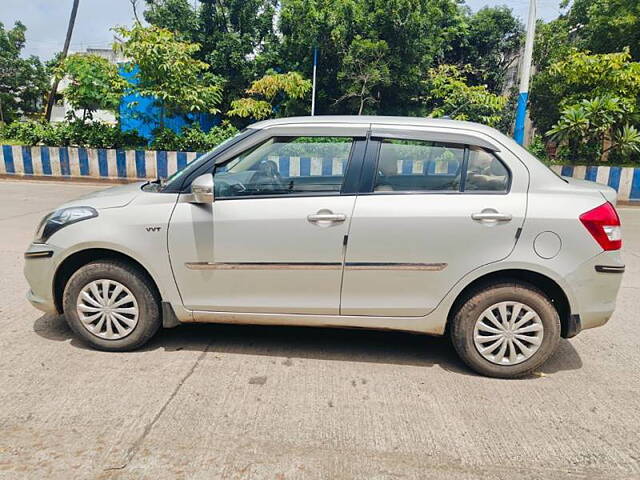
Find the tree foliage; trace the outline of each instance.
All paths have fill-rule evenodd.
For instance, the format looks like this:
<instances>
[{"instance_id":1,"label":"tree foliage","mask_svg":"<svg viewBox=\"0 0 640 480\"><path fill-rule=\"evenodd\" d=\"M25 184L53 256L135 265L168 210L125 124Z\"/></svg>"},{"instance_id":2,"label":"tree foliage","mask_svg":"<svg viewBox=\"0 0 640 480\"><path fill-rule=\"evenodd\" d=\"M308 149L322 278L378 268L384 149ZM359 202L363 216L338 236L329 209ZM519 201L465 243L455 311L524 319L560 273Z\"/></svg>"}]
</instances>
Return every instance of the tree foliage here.
<instances>
[{"instance_id":1,"label":"tree foliage","mask_svg":"<svg viewBox=\"0 0 640 480\"><path fill-rule=\"evenodd\" d=\"M9 122L24 114L28 115L39 111L49 85L49 77L43 63L36 57L22 58L21 53L24 47L26 39L26 28L21 22L17 22L12 29L5 29L2 23L0 23L0 122Z\"/></svg>"},{"instance_id":2,"label":"tree foliage","mask_svg":"<svg viewBox=\"0 0 640 480\"><path fill-rule=\"evenodd\" d=\"M386 85L380 84L371 93L378 100L370 113L403 114L415 113L419 105L414 101L420 90L420 80L426 71L433 66L459 33L463 19L463 13L455 0L283 0L280 12L280 29L282 36L280 47L280 56L286 69L298 71L307 77L311 77L313 46L319 47L317 110L323 113L342 113L349 106L343 102L336 103L354 83L344 83L338 80L339 73L344 70L344 57L361 46L362 38L373 42L385 42L387 47L386 61L393 80Z\"/></svg>"},{"instance_id":3,"label":"tree foliage","mask_svg":"<svg viewBox=\"0 0 640 480\"><path fill-rule=\"evenodd\" d=\"M486 85L469 86L464 75L473 69L469 66L462 69L453 65L441 65L436 68L430 69L427 79L423 82L425 89L425 105L430 117L439 117L446 116L453 119L480 122L494 127L501 121L508 100L506 96L498 95L490 92Z\"/></svg>"},{"instance_id":4,"label":"tree foliage","mask_svg":"<svg viewBox=\"0 0 640 480\"><path fill-rule=\"evenodd\" d=\"M146 28L137 23L132 29L121 27L114 29L125 41L115 46L131 61L125 68L135 76L135 91L141 95L155 98L162 110L163 114L179 114L187 112L198 112L219 113L218 107L222 96L222 88L220 80L207 71L208 65L192 56L201 49L198 44L178 40L172 31L152 26Z\"/></svg>"},{"instance_id":5,"label":"tree foliage","mask_svg":"<svg viewBox=\"0 0 640 480\"><path fill-rule=\"evenodd\" d=\"M285 74L280 74L272 71L261 78L251 83L251 85L245 92L250 97L245 97L232 101L231 108L226 114L243 118L250 118L258 120L267 118L276 112L283 116L289 112L292 103L305 97L310 91L312 86L310 81L305 79L297 72L289 72Z\"/></svg>"},{"instance_id":6,"label":"tree foliage","mask_svg":"<svg viewBox=\"0 0 640 480\"><path fill-rule=\"evenodd\" d=\"M506 76L508 69L517 62L524 37L524 29L520 20L516 18L508 7L504 6L484 7L474 14L466 12L460 34L454 41L453 47L445 53L445 63L455 64L459 66L470 65L469 80L476 85L485 84L491 91L501 92L505 89Z\"/></svg>"},{"instance_id":7,"label":"tree foliage","mask_svg":"<svg viewBox=\"0 0 640 480\"><path fill-rule=\"evenodd\" d=\"M626 48L623 52L604 54L591 54L584 52L574 51L564 59L552 63L544 73L540 74L546 81L547 95L558 110L556 122L547 129L549 138L566 145L572 158L579 158L592 161L606 158L609 151L624 154L636 151L635 128L633 124L637 122L640 111L638 101L640 93L640 63L631 61L630 53ZM538 109L542 104L534 102Z\"/></svg>"},{"instance_id":8,"label":"tree foliage","mask_svg":"<svg viewBox=\"0 0 640 480\"><path fill-rule=\"evenodd\" d=\"M204 132L199 125L187 126L177 133L170 129L166 128L158 133L149 147L159 150L180 151L202 152L210 150L227 139L237 134L239 130L226 121L221 124L214 127L208 132Z\"/></svg>"},{"instance_id":9,"label":"tree foliage","mask_svg":"<svg viewBox=\"0 0 640 480\"><path fill-rule=\"evenodd\" d=\"M142 147L146 145L146 139L138 135L136 131L122 132L118 126L99 122L86 123L78 119L66 122L51 123L31 121L15 122L0 128L0 138L9 138L22 144L28 145L67 146L81 146L93 148L131 148Z\"/></svg>"},{"instance_id":10,"label":"tree foliage","mask_svg":"<svg viewBox=\"0 0 640 480\"><path fill-rule=\"evenodd\" d=\"M99 109L117 111L127 83L119 73L117 66L106 59L96 55L75 54L67 57L56 69L56 73L61 77L66 77L69 83L64 90L63 94L74 109L79 109L84 111L82 119L92 118L92 113Z\"/></svg>"},{"instance_id":11,"label":"tree foliage","mask_svg":"<svg viewBox=\"0 0 640 480\"><path fill-rule=\"evenodd\" d=\"M567 16L567 21L571 29L575 31L575 46L596 53L608 53L620 51L628 47L634 61L640 61L640 2L636 0L574 0Z\"/></svg>"},{"instance_id":12,"label":"tree foliage","mask_svg":"<svg viewBox=\"0 0 640 480\"><path fill-rule=\"evenodd\" d=\"M272 61L263 59L274 56L267 51L269 46L275 47L277 40L274 30L277 0L210 0L197 3L187 0L146 0L145 19L151 24L174 32L181 40L200 44L201 48L194 54L195 58L207 63L210 72L225 79L225 88L221 102L222 109L227 109L232 100L241 95L251 81L265 73ZM278 60L272 58L275 67Z\"/></svg>"},{"instance_id":13,"label":"tree foliage","mask_svg":"<svg viewBox=\"0 0 640 480\"><path fill-rule=\"evenodd\" d=\"M628 109L636 110L640 90L640 63L631 61L629 51L606 54L591 54L573 49L562 58L552 63L535 76L532 89L531 108L532 116L536 126L543 132L547 131L559 120L562 109L586 99L597 97L616 97L628 105Z\"/></svg>"},{"instance_id":14,"label":"tree foliage","mask_svg":"<svg viewBox=\"0 0 640 480\"><path fill-rule=\"evenodd\" d=\"M391 82L391 75L389 67L388 48L386 41L382 40L375 41L356 36L351 43L347 52L343 58L341 67L338 73L338 79L343 85L344 93L336 102L355 100L358 115L362 114L366 105L373 105L380 100L374 96L374 89L388 86Z\"/></svg>"},{"instance_id":15,"label":"tree foliage","mask_svg":"<svg viewBox=\"0 0 640 480\"><path fill-rule=\"evenodd\" d=\"M634 126L629 124L630 117L633 112L628 111L628 105L616 97L604 96L582 101L567 107L563 110L559 120L549 131L548 135L554 140L567 145L572 158L581 158L586 161L603 160L608 157L609 152L616 152L624 155L634 152L640 152L640 133Z\"/></svg>"}]
</instances>

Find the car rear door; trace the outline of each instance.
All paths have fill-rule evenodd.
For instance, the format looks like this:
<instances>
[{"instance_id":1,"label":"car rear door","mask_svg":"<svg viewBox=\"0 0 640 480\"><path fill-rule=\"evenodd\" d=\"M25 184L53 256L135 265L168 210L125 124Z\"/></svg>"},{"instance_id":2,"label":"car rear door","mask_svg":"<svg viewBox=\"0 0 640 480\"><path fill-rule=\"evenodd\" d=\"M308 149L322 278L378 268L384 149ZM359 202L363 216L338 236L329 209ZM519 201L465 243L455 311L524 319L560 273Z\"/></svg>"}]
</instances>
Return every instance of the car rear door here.
<instances>
[{"instance_id":1,"label":"car rear door","mask_svg":"<svg viewBox=\"0 0 640 480\"><path fill-rule=\"evenodd\" d=\"M346 251L341 304L341 315L404 316L423 316L433 310L457 281L475 268L506 258L513 249L525 217L527 200L528 170L512 153L499 148L487 136L471 131L440 128L398 127L383 125L373 125L363 169L361 191L356 200Z\"/></svg>"}]
</instances>

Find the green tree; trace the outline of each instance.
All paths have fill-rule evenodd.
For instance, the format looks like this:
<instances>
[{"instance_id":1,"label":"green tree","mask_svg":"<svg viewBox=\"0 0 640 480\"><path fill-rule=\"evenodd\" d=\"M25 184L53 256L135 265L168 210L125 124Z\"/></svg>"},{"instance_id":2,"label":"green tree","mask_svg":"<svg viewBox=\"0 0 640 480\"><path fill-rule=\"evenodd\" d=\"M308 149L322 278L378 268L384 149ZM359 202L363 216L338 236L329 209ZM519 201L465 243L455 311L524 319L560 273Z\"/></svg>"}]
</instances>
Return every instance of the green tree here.
<instances>
[{"instance_id":1,"label":"green tree","mask_svg":"<svg viewBox=\"0 0 640 480\"><path fill-rule=\"evenodd\" d=\"M514 17L511 9L505 6L485 7L474 13L468 13L465 17L465 24L460 31L460 35L454 40L452 49L445 54L444 62L461 66L470 64L472 68L468 79L475 84L486 84L489 89L494 92L500 92L504 89L507 71L518 59L520 49L523 43L524 28L520 20Z\"/></svg>"},{"instance_id":2,"label":"green tree","mask_svg":"<svg viewBox=\"0 0 640 480\"><path fill-rule=\"evenodd\" d=\"M245 93L251 96L237 99L231 102L231 109L226 113L230 116L259 120L267 118L276 113L282 116L287 116L295 102L304 98L309 92L312 86L310 81L303 78L298 72L289 72L285 74L280 74L272 71L252 83Z\"/></svg>"},{"instance_id":3,"label":"green tree","mask_svg":"<svg viewBox=\"0 0 640 480\"><path fill-rule=\"evenodd\" d=\"M420 106L416 99L420 92L420 79L426 70L435 65L449 47L451 41L459 35L463 24L463 14L456 0L284 0L281 4L279 25L282 36L279 52L283 67L287 70L300 71L305 77L311 77L313 46L319 47L317 111L321 113L342 113L349 107L342 102L336 103L346 92L348 84L338 81L338 76L343 66L343 57L348 54L353 41L359 36L373 42L384 41L388 48L388 67L391 74L391 82L376 89L376 99L379 91L378 113L391 114L416 114Z\"/></svg>"},{"instance_id":4,"label":"green tree","mask_svg":"<svg viewBox=\"0 0 640 480\"><path fill-rule=\"evenodd\" d=\"M338 73L338 80L342 83L345 92L336 102L355 100L358 115L362 115L365 105L377 104L378 100L374 94L374 89L386 86L391 83L391 76L389 68L389 61L386 57L388 52L388 44L383 40L374 41L356 36L351 43L347 52L343 58L341 67Z\"/></svg>"},{"instance_id":5,"label":"green tree","mask_svg":"<svg viewBox=\"0 0 640 480\"><path fill-rule=\"evenodd\" d=\"M623 155L635 152L640 153L640 133L634 126L629 124L633 112L629 110L629 105L619 98L610 96L603 96L587 100L583 100L576 104L568 106L562 111L560 119L547 133L549 137L556 141L567 145L572 159L578 159L590 161L597 159L607 160L609 152L615 152Z\"/></svg>"},{"instance_id":6,"label":"green tree","mask_svg":"<svg viewBox=\"0 0 640 480\"><path fill-rule=\"evenodd\" d=\"M146 0L147 8L144 15L148 23L173 31L181 40L200 44L201 48L193 55L198 59L208 64L210 72L225 79L225 88L220 107L227 110L232 100L241 96L249 83L263 74L272 66L280 66L273 56L276 50L273 46L277 43L274 27L277 0L204 0L196 4L188 0Z\"/></svg>"},{"instance_id":7,"label":"green tree","mask_svg":"<svg viewBox=\"0 0 640 480\"><path fill-rule=\"evenodd\" d=\"M553 63L562 59L569 55L573 49L571 28L566 18L561 17L550 22L538 21L536 27L536 34L534 43L533 58L533 63L538 71L544 71Z\"/></svg>"},{"instance_id":8,"label":"green tree","mask_svg":"<svg viewBox=\"0 0 640 480\"><path fill-rule=\"evenodd\" d=\"M603 57L591 56L589 52L596 54L619 54L628 50L628 60L640 61L640 3L636 0L575 0L571 2L564 0L561 6L568 9L567 13L548 23L538 22L534 52L534 62L537 72L533 79L531 87L531 115L537 129L544 133L557 125L563 115L562 110L574 106L577 113L580 109L576 106L580 101L598 98L617 97L629 102L628 96L612 83L627 75L626 68L620 69L621 56ZM573 55L577 51L584 52L581 57ZM559 73L558 68L566 70Z\"/></svg>"},{"instance_id":9,"label":"green tree","mask_svg":"<svg viewBox=\"0 0 640 480\"><path fill-rule=\"evenodd\" d=\"M135 78L133 89L142 96L153 97L161 110L161 128L164 128L164 116L193 112L219 113L218 106L223 95L220 80L209 73L207 64L192 57L200 50L198 44L178 40L172 31L152 26L146 28L137 23L132 29L121 27L114 29L125 41L115 45L131 62L125 67Z\"/></svg>"},{"instance_id":10,"label":"green tree","mask_svg":"<svg viewBox=\"0 0 640 480\"><path fill-rule=\"evenodd\" d=\"M423 97L425 108L430 117L438 117L447 116L454 119L479 122L492 126L497 126L503 118L508 100L506 96L492 94L485 85L469 86L466 76L473 68L469 66L462 68L452 65L441 65L429 70L427 79L421 83L426 91Z\"/></svg>"},{"instance_id":11,"label":"green tree","mask_svg":"<svg viewBox=\"0 0 640 480\"><path fill-rule=\"evenodd\" d=\"M28 58L22 58L21 53L24 47L26 38L26 27L17 21L13 28L7 30L0 22L0 122L8 123L22 115L28 115L39 111L49 86L49 77L44 66L38 57L32 56Z\"/></svg>"},{"instance_id":12,"label":"green tree","mask_svg":"<svg viewBox=\"0 0 640 480\"><path fill-rule=\"evenodd\" d=\"M614 97L626 105L625 110L631 112L637 112L640 92L640 63L632 62L629 51L606 54L591 54L573 49L534 77L531 101L531 112L534 123L541 132L547 132L559 121L563 110L584 100L589 100L599 97L605 98Z\"/></svg>"},{"instance_id":13,"label":"green tree","mask_svg":"<svg viewBox=\"0 0 640 480\"><path fill-rule=\"evenodd\" d=\"M591 54L587 52L574 51L566 58L557 62L550 66L549 71L552 76L561 83L556 89L565 93L565 103L581 99L587 96L602 96L608 94L613 94L630 103L636 104L640 90L640 62L632 62L629 49L620 52L605 54Z\"/></svg>"},{"instance_id":14,"label":"green tree","mask_svg":"<svg viewBox=\"0 0 640 480\"><path fill-rule=\"evenodd\" d=\"M75 110L83 110L82 122L92 118L94 112L99 109L117 111L121 99L128 84L119 74L117 66L102 57L95 55L74 54L68 57L57 67L57 75L68 78L69 85L64 89L63 95Z\"/></svg>"},{"instance_id":15,"label":"green tree","mask_svg":"<svg viewBox=\"0 0 640 480\"><path fill-rule=\"evenodd\" d=\"M182 40L187 41L197 41L197 34L199 28L197 10L194 9L193 3L186 0L146 0L146 8L144 12L144 19L152 25L172 31L177 36Z\"/></svg>"},{"instance_id":16,"label":"green tree","mask_svg":"<svg viewBox=\"0 0 640 480\"><path fill-rule=\"evenodd\" d=\"M634 61L640 61L640 2L636 0L574 0L567 15L568 24L576 33L576 47L589 50L595 53L607 53L621 51L626 47L630 48L630 52Z\"/></svg>"}]
</instances>

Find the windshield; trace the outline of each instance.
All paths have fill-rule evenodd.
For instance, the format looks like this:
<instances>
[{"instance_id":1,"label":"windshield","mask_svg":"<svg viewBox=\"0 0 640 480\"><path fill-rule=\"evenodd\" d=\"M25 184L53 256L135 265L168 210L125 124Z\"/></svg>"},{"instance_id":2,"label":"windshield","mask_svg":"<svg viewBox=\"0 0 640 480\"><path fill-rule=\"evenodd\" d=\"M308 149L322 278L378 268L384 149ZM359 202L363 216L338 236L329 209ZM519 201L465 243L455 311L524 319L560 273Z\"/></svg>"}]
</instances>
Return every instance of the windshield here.
<instances>
[{"instance_id":1,"label":"windshield","mask_svg":"<svg viewBox=\"0 0 640 480\"><path fill-rule=\"evenodd\" d=\"M168 178L164 184L164 190L172 191L176 188L180 187L184 176L205 161L213 156L217 155L236 143L255 132L255 130L247 129L243 129L234 136L225 140L212 150L194 159L183 168L177 171Z\"/></svg>"}]
</instances>

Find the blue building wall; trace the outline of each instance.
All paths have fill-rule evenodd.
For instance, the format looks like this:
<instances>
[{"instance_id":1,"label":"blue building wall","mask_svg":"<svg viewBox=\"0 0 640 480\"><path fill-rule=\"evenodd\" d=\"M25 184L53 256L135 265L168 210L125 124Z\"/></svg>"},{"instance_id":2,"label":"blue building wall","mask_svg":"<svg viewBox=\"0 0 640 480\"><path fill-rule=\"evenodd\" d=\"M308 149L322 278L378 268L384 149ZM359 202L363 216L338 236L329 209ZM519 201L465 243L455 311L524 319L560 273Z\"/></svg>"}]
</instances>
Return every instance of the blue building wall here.
<instances>
[{"instance_id":1,"label":"blue building wall","mask_svg":"<svg viewBox=\"0 0 640 480\"><path fill-rule=\"evenodd\" d=\"M154 99L150 97L144 97L137 94L130 94L124 96L121 101L119 109L120 117L120 125L123 132L137 130L138 134L145 138L151 142L153 139L153 131L160 126L160 109L154 103ZM189 113L181 115L175 116L165 118L165 127L169 128L178 134L184 126L194 124L199 124L203 131L207 132L214 126L220 122L219 117L204 113ZM119 70L121 76L134 85L137 83L136 75L137 69L128 72L121 66Z\"/></svg>"}]
</instances>

